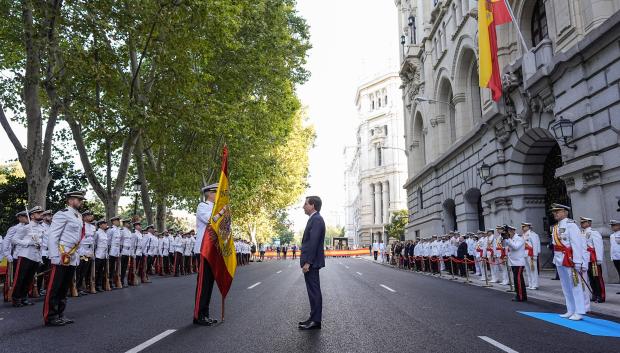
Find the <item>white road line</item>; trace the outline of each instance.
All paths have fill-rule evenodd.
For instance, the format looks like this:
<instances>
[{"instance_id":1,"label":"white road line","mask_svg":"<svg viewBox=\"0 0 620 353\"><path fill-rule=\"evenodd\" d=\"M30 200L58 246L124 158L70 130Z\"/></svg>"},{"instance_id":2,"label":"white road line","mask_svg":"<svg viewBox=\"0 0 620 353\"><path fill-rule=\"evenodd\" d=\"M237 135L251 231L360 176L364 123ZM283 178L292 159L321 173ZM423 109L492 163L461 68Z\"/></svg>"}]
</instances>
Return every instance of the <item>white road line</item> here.
<instances>
[{"instance_id":1,"label":"white road line","mask_svg":"<svg viewBox=\"0 0 620 353\"><path fill-rule=\"evenodd\" d=\"M505 352L510 353L518 353L518 352L505 345L490 338L486 336L477 336L481 339L487 342Z\"/></svg>"},{"instance_id":2,"label":"white road line","mask_svg":"<svg viewBox=\"0 0 620 353\"><path fill-rule=\"evenodd\" d=\"M169 329L148 340L141 344L125 352L126 353L136 353L141 351L161 340L176 331L175 329Z\"/></svg>"},{"instance_id":3,"label":"white road line","mask_svg":"<svg viewBox=\"0 0 620 353\"><path fill-rule=\"evenodd\" d=\"M357 272L356 273L361 276L362 274L363 273Z\"/></svg>"},{"instance_id":4,"label":"white road line","mask_svg":"<svg viewBox=\"0 0 620 353\"><path fill-rule=\"evenodd\" d=\"M282 270L280 270L276 272L278 274L282 272Z\"/></svg>"},{"instance_id":5,"label":"white road line","mask_svg":"<svg viewBox=\"0 0 620 353\"><path fill-rule=\"evenodd\" d=\"M380 286L391 292L396 292L396 291L385 285L381 284L380 285Z\"/></svg>"},{"instance_id":6,"label":"white road line","mask_svg":"<svg viewBox=\"0 0 620 353\"><path fill-rule=\"evenodd\" d=\"M345 265L345 268L348 269L351 267Z\"/></svg>"},{"instance_id":7,"label":"white road line","mask_svg":"<svg viewBox=\"0 0 620 353\"><path fill-rule=\"evenodd\" d=\"M247 289L251 289L261 284L261 282L258 282L248 287Z\"/></svg>"}]
</instances>

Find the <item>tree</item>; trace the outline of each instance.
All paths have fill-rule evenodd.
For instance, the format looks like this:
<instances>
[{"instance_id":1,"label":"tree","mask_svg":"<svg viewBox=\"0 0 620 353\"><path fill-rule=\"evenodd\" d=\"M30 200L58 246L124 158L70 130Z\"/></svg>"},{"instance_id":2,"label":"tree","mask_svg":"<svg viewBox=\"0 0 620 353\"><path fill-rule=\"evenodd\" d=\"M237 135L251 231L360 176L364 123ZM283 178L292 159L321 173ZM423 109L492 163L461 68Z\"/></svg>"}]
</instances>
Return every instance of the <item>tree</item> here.
<instances>
[{"instance_id":1,"label":"tree","mask_svg":"<svg viewBox=\"0 0 620 353\"><path fill-rule=\"evenodd\" d=\"M7 134L18 155L18 159L24 171L28 188L28 204L45 207L46 193L51 180L50 169L53 136L62 106L60 87L65 78L64 53L59 36L69 28L63 20L61 9L63 5L63 1L0 0L0 6L3 10L0 20L0 72L8 72L0 81L0 123ZM24 123L27 129L27 139L25 148L14 132L5 113L5 109L15 113L14 120Z\"/></svg>"},{"instance_id":2,"label":"tree","mask_svg":"<svg viewBox=\"0 0 620 353\"><path fill-rule=\"evenodd\" d=\"M14 214L25 209L28 198L28 186L26 178L21 170L16 164L0 167L0 215L0 234L4 234L9 227L15 224ZM53 179L48 185L45 203L49 209L55 212L66 207L65 204L65 193L76 190L82 190L86 185L86 181L82 173L78 172L73 164L70 160L66 160L58 164L51 163L49 173Z\"/></svg>"},{"instance_id":3,"label":"tree","mask_svg":"<svg viewBox=\"0 0 620 353\"><path fill-rule=\"evenodd\" d=\"M405 230L406 226L408 222L408 210L398 210L400 211L395 211L392 215L390 223L385 227L385 231L388 237L388 238L392 238L398 240L404 240Z\"/></svg>"}]
</instances>

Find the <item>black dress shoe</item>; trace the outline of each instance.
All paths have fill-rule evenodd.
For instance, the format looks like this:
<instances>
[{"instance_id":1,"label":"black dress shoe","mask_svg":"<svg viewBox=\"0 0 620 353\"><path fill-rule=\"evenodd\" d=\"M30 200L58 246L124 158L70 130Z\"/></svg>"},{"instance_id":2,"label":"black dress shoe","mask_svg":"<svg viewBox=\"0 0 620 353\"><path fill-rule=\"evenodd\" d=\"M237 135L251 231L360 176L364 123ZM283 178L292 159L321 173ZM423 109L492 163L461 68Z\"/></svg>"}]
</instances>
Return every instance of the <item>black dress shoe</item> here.
<instances>
[{"instance_id":1,"label":"black dress shoe","mask_svg":"<svg viewBox=\"0 0 620 353\"><path fill-rule=\"evenodd\" d=\"M101 287L97 287L96 290L96 292L104 292L104 291Z\"/></svg>"},{"instance_id":2,"label":"black dress shoe","mask_svg":"<svg viewBox=\"0 0 620 353\"><path fill-rule=\"evenodd\" d=\"M74 320L64 317L62 317L58 319L62 321L66 324L70 324L74 323Z\"/></svg>"},{"instance_id":3,"label":"black dress shoe","mask_svg":"<svg viewBox=\"0 0 620 353\"><path fill-rule=\"evenodd\" d=\"M211 322L204 318L200 318L202 319L195 319L193 320L193 324L204 326L212 326L212 322Z\"/></svg>"},{"instance_id":4,"label":"black dress shoe","mask_svg":"<svg viewBox=\"0 0 620 353\"><path fill-rule=\"evenodd\" d=\"M55 319L53 319L46 322L45 325L46 326L64 326L65 324L65 322L59 318Z\"/></svg>"},{"instance_id":5,"label":"black dress shoe","mask_svg":"<svg viewBox=\"0 0 620 353\"><path fill-rule=\"evenodd\" d=\"M310 321L311 323L311 320L308 320L300 322L297 324L300 326L308 324Z\"/></svg>"},{"instance_id":6,"label":"black dress shoe","mask_svg":"<svg viewBox=\"0 0 620 353\"><path fill-rule=\"evenodd\" d=\"M13 301L12 306L17 308L20 307L24 307L25 305L21 302L14 302Z\"/></svg>"},{"instance_id":7,"label":"black dress shoe","mask_svg":"<svg viewBox=\"0 0 620 353\"><path fill-rule=\"evenodd\" d=\"M310 330L321 329L321 324L322 323L318 322L311 321L304 325L300 325L299 328L301 330Z\"/></svg>"}]
</instances>

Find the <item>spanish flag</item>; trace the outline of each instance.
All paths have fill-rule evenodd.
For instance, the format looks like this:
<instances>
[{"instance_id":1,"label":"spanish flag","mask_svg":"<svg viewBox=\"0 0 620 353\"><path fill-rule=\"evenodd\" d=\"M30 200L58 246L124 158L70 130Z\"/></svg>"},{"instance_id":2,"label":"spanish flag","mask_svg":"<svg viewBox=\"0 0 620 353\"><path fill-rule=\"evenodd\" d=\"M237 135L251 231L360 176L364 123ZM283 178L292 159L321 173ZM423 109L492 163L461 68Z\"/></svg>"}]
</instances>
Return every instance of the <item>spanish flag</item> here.
<instances>
[{"instance_id":1,"label":"spanish flag","mask_svg":"<svg viewBox=\"0 0 620 353\"><path fill-rule=\"evenodd\" d=\"M231 286L236 269L236 254L231 229L231 215L229 203L230 199L228 172L228 149L224 145L221 172L212 215L203 240L201 250L201 256L206 258L213 272L218 287L223 298L225 298Z\"/></svg>"},{"instance_id":2,"label":"spanish flag","mask_svg":"<svg viewBox=\"0 0 620 353\"><path fill-rule=\"evenodd\" d=\"M492 97L494 101L499 101L502 94L502 87L498 59L498 50L496 30L496 26L511 22L511 17L506 5L505 0L479 0L478 14L479 36L478 40L479 44L479 59L480 63L479 74L479 81L480 87L485 87L491 89L492 93Z\"/></svg>"}]
</instances>

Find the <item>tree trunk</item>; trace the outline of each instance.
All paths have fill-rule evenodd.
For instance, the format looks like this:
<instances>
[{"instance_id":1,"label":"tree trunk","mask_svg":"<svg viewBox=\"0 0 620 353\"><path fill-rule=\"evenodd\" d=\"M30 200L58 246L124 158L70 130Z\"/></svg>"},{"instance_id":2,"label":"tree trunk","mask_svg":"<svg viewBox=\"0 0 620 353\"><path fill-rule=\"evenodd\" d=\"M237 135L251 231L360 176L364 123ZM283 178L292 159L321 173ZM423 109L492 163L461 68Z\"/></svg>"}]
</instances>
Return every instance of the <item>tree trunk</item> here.
<instances>
[{"instance_id":1,"label":"tree trunk","mask_svg":"<svg viewBox=\"0 0 620 353\"><path fill-rule=\"evenodd\" d=\"M114 197L110 197L104 202L106 213L106 218L109 219L112 217L117 216L118 204L118 200L119 198Z\"/></svg>"},{"instance_id":2,"label":"tree trunk","mask_svg":"<svg viewBox=\"0 0 620 353\"><path fill-rule=\"evenodd\" d=\"M165 229L165 225L166 211L167 211L165 198L163 198L163 199L156 202L157 213L156 216L156 223L157 221L156 227L159 231L163 231Z\"/></svg>"},{"instance_id":3,"label":"tree trunk","mask_svg":"<svg viewBox=\"0 0 620 353\"><path fill-rule=\"evenodd\" d=\"M144 164L144 154L143 141L142 137L139 137L136 146L134 153L134 160L135 160L138 178L141 184L141 195L142 203L145 214L146 219L148 224L153 224L153 213L151 199L149 193L148 183L146 178Z\"/></svg>"}]
</instances>

